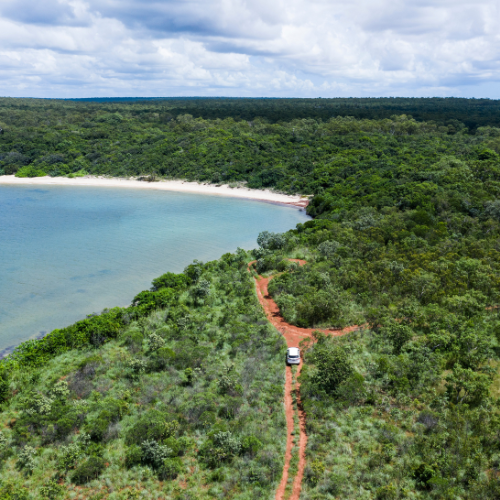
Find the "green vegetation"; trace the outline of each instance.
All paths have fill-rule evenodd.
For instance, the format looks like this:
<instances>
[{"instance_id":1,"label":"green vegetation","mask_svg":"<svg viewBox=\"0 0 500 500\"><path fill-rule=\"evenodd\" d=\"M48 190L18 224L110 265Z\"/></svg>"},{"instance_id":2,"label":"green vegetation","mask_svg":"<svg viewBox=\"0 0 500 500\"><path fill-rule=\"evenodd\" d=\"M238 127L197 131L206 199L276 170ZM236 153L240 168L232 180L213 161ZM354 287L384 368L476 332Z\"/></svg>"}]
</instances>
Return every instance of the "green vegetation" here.
<instances>
[{"instance_id":1,"label":"green vegetation","mask_svg":"<svg viewBox=\"0 0 500 500\"><path fill-rule=\"evenodd\" d=\"M284 449L285 421L281 406L283 394L283 339L267 322L254 295L251 278L245 268L250 257L243 250L208 264L194 263L178 276L168 273L154 281L152 291L139 293L129 308L106 311L62 330L56 330L41 340L24 343L2 365L2 403L0 443L1 485L0 498L212 498L216 497L250 499L270 496L280 478Z\"/></svg>"},{"instance_id":2,"label":"green vegetation","mask_svg":"<svg viewBox=\"0 0 500 500\"><path fill-rule=\"evenodd\" d=\"M426 169L445 156L474 160L478 158L480 147L499 150L500 144L496 129L491 127L491 112L497 105L496 101L457 100L455 110L451 99L445 103L457 113L474 106L481 126L470 131L447 111L432 117L434 121L416 121L405 115L395 116L415 105L413 100L397 100L390 105L391 115L378 120L376 114L359 120L339 114L334 107L323 117L315 119L302 116L303 106L288 100L251 101L227 101L235 116L222 118L212 113L208 119L197 117L217 104L222 116L225 108L222 101L190 101L183 107L176 101L153 101L134 103L78 103L62 101L0 99L0 127L5 131L0 137L0 174L39 175L43 172L53 176L68 175L83 171L98 175L130 176L182 178L204 182L223 183L247 182L253 188L269 187L288 192L316 194L357 177L356 172L372 173L363 180L369 184L357 187L369 191L380 206L390 202L377 195L395 175L399 177L404 169ZM246 109L252 103L254 112L275 113L275 120L261 118L262 114L249 115ZM286 110L290 116L288 122L278 115ZM423 100L422 107L432 108L430 101ZM425 183L423 192L414 195L427 196ZM320 100L322 107L331 101ZM360 107L345 108L353 112ZM239 120L238 113L248 118ZM297 118L289 114L296 110Z\"/></svg>"},{"instance_id":3,"label":"green vegetation","mask_svg":"<svg viewBox=\"0 0 500 500\"><path fill-rule=\"evenodd\" d=\"M268 286L287 321L300 326L322 328L361 325L361 330L338 338L316 334L317 342L303 345L305 361L300 380L309 436L303 499L487 499L500 497L499 395L500 315L500 132L495 102L432 100L431 111L422 104L415 116L433 113L431 122L393 114L392 110L419 104L401 100L389 101L390 117L376 102L367 103L368 118L301 116L311 106L290 101L243 102L153 101L134 103L87 103L3 100L0 107L0 156L3 173L25 172L26 167L60 176L84 170L93 174L167 176L214 182L246 182L250 185L315 195L307 211L315 218L282 235L262 233L251 255L241 251L208 264L194 263L180 275L167 274L154 281L152 289L138 294L129 308L109 310L22 346L0 365L2 498L59 497L112 498L241 498L270 497L280 478L285 440L285 421L282 412L284 343L267 323L258 304L246 263L255 258L258 273L280 273ZM475 108L475 125L460 123L466 105ZM309 261L303 268L287 261L290 257ZM271 118L281 109L288 122ZM268 117L246 116L259 109Z\"/></svg>"}]
</instances>

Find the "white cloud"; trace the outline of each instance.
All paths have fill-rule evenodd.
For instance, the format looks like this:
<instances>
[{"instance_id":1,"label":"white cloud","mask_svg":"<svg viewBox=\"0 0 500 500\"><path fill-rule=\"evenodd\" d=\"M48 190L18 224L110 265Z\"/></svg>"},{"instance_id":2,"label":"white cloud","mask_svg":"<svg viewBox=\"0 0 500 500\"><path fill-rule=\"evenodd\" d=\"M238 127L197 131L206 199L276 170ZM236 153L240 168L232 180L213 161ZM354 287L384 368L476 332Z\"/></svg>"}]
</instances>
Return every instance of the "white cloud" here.
<instances>
[{"instance_id":1,"label":"white cloud","mask_svg":"<svg viewBox=\"0 0 500 500\"><path fill-rule=\"evenodd\" d=\"M377 95L480 95L486 88L490 97L500 97L500 91L492 96L492 83L500 80L500 4L492 0L430 0L418 2L406 0L142 0L48 0L42 3L31 0L4 0L0 5L0 73L3 95L52 97L188 95L297 96Z\"/></svg>"}]
</instances>

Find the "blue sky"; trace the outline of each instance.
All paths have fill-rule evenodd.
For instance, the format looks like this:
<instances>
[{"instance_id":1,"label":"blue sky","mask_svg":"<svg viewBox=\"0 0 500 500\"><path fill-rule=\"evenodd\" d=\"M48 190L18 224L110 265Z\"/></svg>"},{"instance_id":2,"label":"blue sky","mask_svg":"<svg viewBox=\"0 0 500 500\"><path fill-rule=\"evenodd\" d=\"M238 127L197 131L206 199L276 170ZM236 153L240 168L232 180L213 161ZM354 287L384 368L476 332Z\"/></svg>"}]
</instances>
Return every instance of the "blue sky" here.
<instances>
[{"instance_id":1,"label":"blue sky","mask_svg":"<svg viewBox=\"0 0 500 500\"><path fill-rule=\"evenodd\" d=\"M489 0L182 0L1 0L0 5L0 95L18 97L168 96L330 97L343 96L452 96L500 98L500 1Z\"/></svg>"}]
</instances>

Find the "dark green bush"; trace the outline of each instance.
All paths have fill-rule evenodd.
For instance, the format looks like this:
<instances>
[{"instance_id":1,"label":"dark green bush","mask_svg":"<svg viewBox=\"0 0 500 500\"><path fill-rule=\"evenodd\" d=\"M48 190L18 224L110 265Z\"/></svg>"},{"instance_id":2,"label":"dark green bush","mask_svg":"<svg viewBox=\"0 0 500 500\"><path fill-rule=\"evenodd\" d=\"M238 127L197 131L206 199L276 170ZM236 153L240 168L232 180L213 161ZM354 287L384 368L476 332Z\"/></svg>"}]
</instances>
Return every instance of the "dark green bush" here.
<instances>
[{"instance_id":1,"label":"dark green bush","mask_svg":"<svg viewBox=\"0 0 500 500\"><path fill-rule=\"evenodd\" d=\"M143 442L153 440L158 441L170 437L175 436L179 428L179 423L175 420L170 419L168 414L155 409L151 409L143 414L129 430L126 435L126 442L129 444L136 444L141 445Z\"/></svg>"},{"instance_id":2,"label":"dark green bush","mask_svg":"<svg viewBox=\"0 0 500 500\"><path fill-rule=\"evenodd\" d=\"M137 445L133 444L126 449L125 463L126 467L130 468L141 464L142 460L142 448Z\"/></svg>"},{"instance_id":3,"label":"dark green bush","mask_svg":"<svg viewBox=\"0 0 500 500\"><path fill-rule=\"evenodd\" d=\"M315 347L313 354L313 361L315 364L316 372L313 378L313 382L319 389L333 395L343 381L348 379L353 374L353 369L347 351L341 346L330 343L318 343Z\"/></svg>"},{"instance_id":4,"label":"dark green bush","mask_svg":"<svg viewBox=\"0 0 500 500\"><path fill-rule=\"evenodd\" d=\"M171 288L177 290L186 288L189 283L189 279L186 275L182 274L176 274L169 272L157 278L152 281L152 286L151 291L155 292L163 288Z\"/></svg>"},{"instance_id":5,"label":"dark green bush","mask_svg":"<svg viewBox=\"0 0 500 500\"><path fill-rule=\"evenodd\" d=\"M158 470L158 476L160 480L171 480L177 478L177 476L183 472L183 466L182 462L180 458L168 458L163 461L163 463Z\"/></svg>"},{"instance_id":6,"label":"dark green bush","mask_svg":"<svg viewBox=\"0 0 500 500\"><path fill-rule=\"evenodd\" d=\"M263 447L261 441L251 434L250 436L246 436L242 438L241 443L242 453L247 454L251 456L255 456L259 450Z\"/></svg>"},{"instance_id":7,"label":"dark green bush","mask_svg":"<svg viewBox=\"0 0 500 500\"><path fill-rule=\"evenodd\" d=\"M105 462L103 458L95 456L91 456L85 461L76 468L71 477L72 482L76 484L81 485L85 484L94 479L97 479L103 471L105 467Z\"/></svg>"}]
</instances>

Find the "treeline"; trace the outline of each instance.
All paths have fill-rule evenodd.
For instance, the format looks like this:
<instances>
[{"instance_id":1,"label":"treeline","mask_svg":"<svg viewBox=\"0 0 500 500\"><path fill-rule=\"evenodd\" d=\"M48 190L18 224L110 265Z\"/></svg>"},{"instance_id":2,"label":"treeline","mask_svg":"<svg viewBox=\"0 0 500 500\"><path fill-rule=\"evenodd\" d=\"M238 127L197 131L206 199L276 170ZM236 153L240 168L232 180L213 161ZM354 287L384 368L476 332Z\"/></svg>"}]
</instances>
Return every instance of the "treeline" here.
<instances>
[{"instance_id":1,"label":"treeline","mask_svg":"<svg viewBox=\"0 0 500 500\"><path fill-rule=\"evenodd\" d=\"M481 99L449 98L329 98L306 99L294 98L287 99L271 98L226 98L222 97L212 98L195 97L187 98L179 97L164 98L101 98L73 99L77 103L137 103L141 104L154 102L167 107L173 118L186 113L192 114L195 118L249 120L261 117L274 123L306 118L325 121L337 116L352 116L358 119L382 119L401 114L412 115L417 121L435 121L442 125L457 121L464 123L471 131L481 126L492 125L499 126L499 100Z\"/></svg>"},{"instance_id":2,"label":"treeline","mask_svg":"<svg viewBox=\"0 0 500 500\"><path fill-rule=\"evenodd\" d=\"M0 174L24 176L94 175L141 176L151 179L162 178L182 178L193 181L220 183L246 183L253 188L272 188L291 193L317 194L353 178L354 173L372 174L369 188L374 194L381 183L387 185L393 183L393 178L409 177L403 170L426 170L432 176L431 169L442 157L451 156L459 160L480 161L500 150L500 129L487 125L472 131L456 119L441 121L417 121L407 115L393 115L389 118L365 119L338 116L325 119L304 118L272 123L263 117L250 120L197 118L188 113L174 115L168 106L158 102L129 104L117 103L104 104L2 99L0 103L0 127L5 131L0 136ZM191 101L202 109L205 101Z\"/></svg>"}]
</instances>

